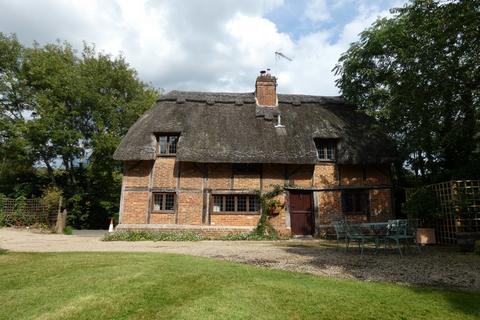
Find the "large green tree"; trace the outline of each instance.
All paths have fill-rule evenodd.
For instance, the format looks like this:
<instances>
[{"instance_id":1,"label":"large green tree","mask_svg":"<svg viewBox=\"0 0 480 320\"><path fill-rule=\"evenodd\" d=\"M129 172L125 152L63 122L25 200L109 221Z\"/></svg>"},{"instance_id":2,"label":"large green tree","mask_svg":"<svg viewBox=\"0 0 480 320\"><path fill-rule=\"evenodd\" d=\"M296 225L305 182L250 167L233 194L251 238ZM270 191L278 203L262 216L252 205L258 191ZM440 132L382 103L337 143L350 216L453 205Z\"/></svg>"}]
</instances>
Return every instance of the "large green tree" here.
<instances>
[{"instance_id":1,"label":"large green tree","mask_svg":"<svg viewBox=\"0 0 480 320\"><path fill-rule=\"evenodd\" d=\"M8 147L15 148L14 159L22 156L25 167L35 171L36 177L42 177L41 182L60 187L65 194L72 223L78 227L98 227L105 224L108 217L118 211L121 173L120 164L112 159L112 155L121 138L137 118L153 104L159 92L139 80L135 70L130 67L123 57L116 57L96 52L93 46L85 45L79 54L67 43L58 43L41 46L37 44L30 48L23 48L15 37L0 34L0 44L5 50L0 59L5 66L0 72L2 78L0 86L2 101L0 136L6 143L0 147L0 155L5 161L14 162ZM11 192L19 188L14 186L25 182L21 179L5 187ZM24 189L24 193L33 193L37 188ZM6 175L7 169L0 173ZM12 172L18 177L19 172Z\"/></svg>"},{"instance_id":2,"label":"large green tree","mask_svg":"<svg viewBox=\"0 0 480 320\"><path fill-rule=\"evenodd\" d=\"M394 16L377 20L371 27L361 33L360 40L352 44L348 51L343 54L334 70L339 77L336 82L345 98L377 118L397 143L400 157L404 165L415 173L423 183L454 178L479 178L480 174L476 135L480 130L480 0L447 1L413 0L403 7L391 10Z\"/></svg>"}]
</instances>

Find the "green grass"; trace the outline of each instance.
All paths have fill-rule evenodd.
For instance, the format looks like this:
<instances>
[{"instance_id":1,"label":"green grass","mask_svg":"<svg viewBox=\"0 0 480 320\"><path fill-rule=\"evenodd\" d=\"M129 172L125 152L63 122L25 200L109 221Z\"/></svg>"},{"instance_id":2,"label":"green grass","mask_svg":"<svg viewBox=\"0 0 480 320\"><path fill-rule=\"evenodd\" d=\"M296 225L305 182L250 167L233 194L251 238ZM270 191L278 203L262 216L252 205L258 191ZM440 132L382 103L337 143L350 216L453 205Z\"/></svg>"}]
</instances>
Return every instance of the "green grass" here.
<instances>
[{"instance_id":1,"label":"green grass","mask_svg":"<svg viewBox=\"0 0 480 320\"><path fill-rule=\"evenodd\" d=\"M480 292L410 287L391 284L332 279L297 273L262 268L190 256L150 253L19 253L9 252L0 256L0 319L261 319L478 319L480 315Z\"/></svg>"}]
</instances>

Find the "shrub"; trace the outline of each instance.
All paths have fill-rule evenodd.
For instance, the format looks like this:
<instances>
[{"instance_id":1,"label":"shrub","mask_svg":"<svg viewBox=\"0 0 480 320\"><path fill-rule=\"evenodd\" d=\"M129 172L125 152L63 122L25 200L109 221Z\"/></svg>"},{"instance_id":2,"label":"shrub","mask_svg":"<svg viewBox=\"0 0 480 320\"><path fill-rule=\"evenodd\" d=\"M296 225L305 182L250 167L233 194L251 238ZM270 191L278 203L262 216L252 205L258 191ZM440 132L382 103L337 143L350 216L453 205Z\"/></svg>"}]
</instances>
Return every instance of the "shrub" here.
<instances>
[{"instance_id":1,"label":"shrub","mask_svg":"<svg viewBox=\"0 0 480 320\"><path fill-rule=\"evenodd\" d=\"M409 197L403 205L403 211L411 217L421 220L428 225L434 225L434 220L440 216L440 207L439 202L432 190L426 187L422 187L413 192Z\"/></svg>"},{"instance_id":2,"label":"shrub","mask_svg":"<svg viewBox=\"0 0 480 320\"><path fill-rule=\"evenodd\" d=\"M6 249L0 248L0 255L3 255L7 253L9 251Z\"/></svg>"},{"instance_id":3,"label":"shrub","mask_svg":"<svg viewBox=\"0 0 480 320\"><path fill-rule=\"evenodd\" d=\"M63 234L68 235L72 235L74 230L75 229L71 226L65 226L64 231L63 229Z\"/></svg>"},{"instance_id":4,"label":"shrub","mask_svg":"<svg viewBox=\"0 0 480 320\"><path fill-rule=\"evenodd\" d=\"M480 240L476 240L474 246L474 250L475 254L480 255Z\"/></svg>"},{"instance_id":5,"label":"shrub","mask_svg":"<svg viewBox=\"0 0 480 320\"><path fill-rule=\"evenodd\" d=\"M103 239L105 241L195 241L206 240L205 237L194 232L171 232L149 231L117 231L112 233L106 234Z\"/></svg>"},{"instance_id":6,"label":"shrub","mask_svg":"<svg viewBox=\"0 0 480 320\"><path fill-rule=\"evenodd\" d=\"M229 234L215 237L210 237L204 236L195 232L187 231L172 232L162 231L117 231L105 235L102 241L190 241L213 240L235 241L236 240L281 240L290 238L288 237L281 237L276 234L260 235L256 233Z\"/></svg>"}]
</instances>

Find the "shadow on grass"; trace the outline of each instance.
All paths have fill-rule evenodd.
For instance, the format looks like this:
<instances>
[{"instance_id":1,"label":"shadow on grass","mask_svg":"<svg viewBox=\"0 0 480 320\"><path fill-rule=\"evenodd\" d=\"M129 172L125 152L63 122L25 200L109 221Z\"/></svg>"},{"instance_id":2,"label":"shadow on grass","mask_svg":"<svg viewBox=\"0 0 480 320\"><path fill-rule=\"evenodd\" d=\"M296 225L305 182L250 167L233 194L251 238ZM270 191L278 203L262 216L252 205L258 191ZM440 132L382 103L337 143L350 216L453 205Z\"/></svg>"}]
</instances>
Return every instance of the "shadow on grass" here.
<instances>
[{"instance_id":1,"label":"shadow on grass","mask_svg":"<svg viewBox=\"0 0 480 320\"><path fill-rule=\"evenodd\" d=\"M336 241L291 241L277 244L287 252L291 254L307 257L306 263L320 274L336 277L354 278L360 280L406 284L408 289L422 295L435 295L440 296L458 311L469 316L480 316L480 310L479 306L480 296L480 258L470 255L460 254L454 247L431 247L423 248L421 254L417 253L414 247L409 247L405 255L401 257L395 247L389 248L386 252L383 247L376 250L374 245L366 246L362 257L359 248L354 244L346 253L344 244L337 247Z\"/></svg>"}]
</instances>

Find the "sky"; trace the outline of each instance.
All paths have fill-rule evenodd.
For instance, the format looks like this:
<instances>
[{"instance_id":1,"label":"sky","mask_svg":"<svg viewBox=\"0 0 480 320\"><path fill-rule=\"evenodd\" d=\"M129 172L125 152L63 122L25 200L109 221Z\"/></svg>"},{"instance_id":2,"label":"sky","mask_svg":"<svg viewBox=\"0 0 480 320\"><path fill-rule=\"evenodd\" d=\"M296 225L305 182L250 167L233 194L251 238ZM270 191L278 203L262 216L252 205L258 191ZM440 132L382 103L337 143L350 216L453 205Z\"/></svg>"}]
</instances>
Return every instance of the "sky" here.
<instances>
[{"instance_id":1,"label":"sky","mask_svg":"<svg viewBox=\"0 0 480 320\"><path fill-rule=\"evenodd\" d=\"M272 74L278 77L278 92L320 95L339 95L339 90L335 86L335 77L332 70L342 53L346 51L351 43L358 40L360 33L378 18L390 15L389 8L403 6L402 0L200 0L0 0L0 33L15 33L23 44L29 46L35 41L44 44L58 40L67 41L80 51L84 43L95 44L96 50L114 56L123 55L132 67L136 69L141 80L167 92L171 90L237 92L253 92L255 79L260 70L271 69ZM276 50L293 59L276 58Z\"/></svg>"}]
</instances>

